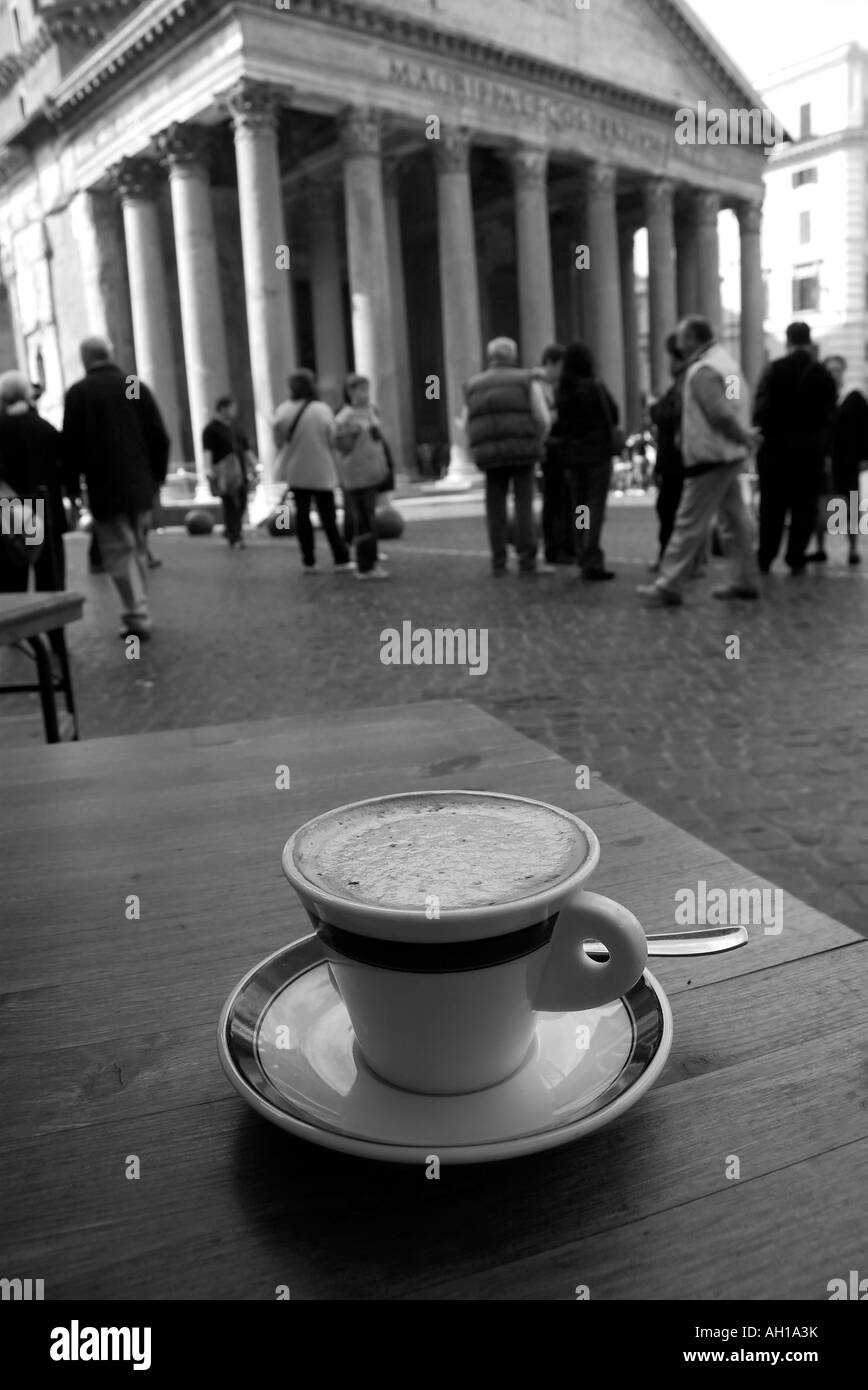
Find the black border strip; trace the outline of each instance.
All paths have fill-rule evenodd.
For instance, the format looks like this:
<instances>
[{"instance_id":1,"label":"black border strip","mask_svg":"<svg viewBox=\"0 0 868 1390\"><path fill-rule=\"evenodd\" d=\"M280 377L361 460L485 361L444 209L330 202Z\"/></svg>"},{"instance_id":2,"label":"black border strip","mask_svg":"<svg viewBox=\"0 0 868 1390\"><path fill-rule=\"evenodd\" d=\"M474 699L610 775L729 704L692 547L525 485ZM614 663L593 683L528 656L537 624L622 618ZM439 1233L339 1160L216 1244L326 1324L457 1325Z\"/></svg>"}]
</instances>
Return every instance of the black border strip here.
<instances>
[{"instance_id":1,"label":"black border strip","mask_svg":"<svg viewBox=\"0 0 868 1390\"><path fill-rule=\"evenodd\" d=\"M398 942L365 936L334 927L309 913L323 947L330 958L335 956L359 963L384 969L417 974L436 973L453 973L487 968L517 960L547 945L551 938L558 913L537 924L508 934L465 942L421 943Z\"/></svg>"}]
</instances>

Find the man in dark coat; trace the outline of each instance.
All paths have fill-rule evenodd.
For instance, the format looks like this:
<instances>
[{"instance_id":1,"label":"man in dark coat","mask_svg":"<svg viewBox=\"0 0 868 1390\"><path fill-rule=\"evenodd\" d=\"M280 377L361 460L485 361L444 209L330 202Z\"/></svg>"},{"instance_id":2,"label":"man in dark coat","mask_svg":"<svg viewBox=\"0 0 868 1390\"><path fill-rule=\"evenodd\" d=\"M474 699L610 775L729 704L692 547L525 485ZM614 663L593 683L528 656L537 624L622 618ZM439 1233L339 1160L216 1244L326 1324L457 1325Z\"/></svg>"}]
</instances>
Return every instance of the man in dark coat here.
<instances>
[{"instance_id":1,"label":"man in dark coat","mask_svg":"<svg viewBox=\"0 0 868 1390\"><path fill-rule=\"evenodd\" d=\"M147 602L147 532L155 490L166 478L170 442L158 408L148 386L134 375L125 375L111 358L111 347L104 339L93 337L82 341L80 352L86 375L68 390L65 401L63 432L65 486L70 497L78 500L84 475L91 512L104 566L118 590L122 607L121 636L149 637L152 625Z\"/></svg>"},{"instance_id":2,"label":"man in dark coat","mask_svg":"<svg viewBox=\"0 0 868 1390\"><path fill-rule=\"evenodd\" d=\"M44 541L34 564L18 564L0 547L0 592L27 592L32 569L36 591L56 591L65 588L65 560L62 537L67 528L61 489L62 467L61 436L49 422L41 418L33 406L32 386L21 372L11 371L0 376L0 479L23 501L45 505Z\"/></svg>"},{"instance_id":3,"label":"man in dark coat","mask_svg":"<svg viewBox=\"0 0 868 1390\"><path fill-rule=\"evenodd\" d=\"M832 498L845 500L849 505L851 495L860 493L860 472L868 466L868 401L857 388L845 393L847 362L843 356L834 355L826 359L825 366L835 380L839 401L832 420L831 439L828 464L829 468L827 505L818 521L816 550L805 557L807 561L825 563L827 559L825 543L829 521L828 501ZM860 564L858 530L851 530L848 536L849 548L849 564L854 567Z\"/></svg>"},{"instance_id":4,"label":"man in dark coat","mask_svg":"<svg viewBox=\"0 0 868 1390\"><path fill-rule=\"evenodd\" d=\"M672 380L668 389L660 398L652 402L649 409L650 418L657 432L657 451L655 478L658 488L656 507L658 519L659 552L657 562L651 566L652 572L659 572L664 553L672 533L684 484L684 463L679 443L682 411L682 394L683 378L686 365L678 347L677 334L673 333L665 340Z\"/></svg>"},{"instance_id":5,"label":"man in dark coat","mask_svg":"<svg viewBox=\"0 0 868 1390\"><path fill-rule=\"evenodd\" d=\"M804 573L806 548L814 530L837 394L836 384L825 366L816 361L809 325L797 321L787 328L787 355L768 364L757 388L753 420L764 437L756 459L760 485L759 566L762 573L768 574L780 548L787 512L790 517L788 544L785 559L793 575Z\"/></svg>"}]
</instances>

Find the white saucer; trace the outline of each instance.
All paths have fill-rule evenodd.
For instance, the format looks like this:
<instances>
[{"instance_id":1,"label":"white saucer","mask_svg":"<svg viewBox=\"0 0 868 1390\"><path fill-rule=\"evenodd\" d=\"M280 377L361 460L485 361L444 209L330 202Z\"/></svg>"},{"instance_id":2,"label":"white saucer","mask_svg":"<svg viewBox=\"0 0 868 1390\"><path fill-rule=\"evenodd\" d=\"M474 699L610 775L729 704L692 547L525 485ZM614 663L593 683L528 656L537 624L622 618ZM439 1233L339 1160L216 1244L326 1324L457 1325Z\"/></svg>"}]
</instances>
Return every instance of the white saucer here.
<instances>
[{"instance_id":1,"label":"white saucer","mask_svg":"<svg viewBox=\"0 0 868 1390\"><path fill-rule=\"evenodd\" d=\"M435 1154L442 1162L467 1163L513 1158L572 1142L621 1116L653 1085L664 1066L672 1044L672 1014L663 989L648 971L625 997L611 1005L580 1013L540 1015L535 1044L521 1069L500 1085L461 1096L428 1096L401 1090L379 1079L360 1058L346 1010L330 979L319 939L313 934L276 953L255 967L235 988L223 1008L218 1029L218 1051L229 1080L256 1112L302 1139L366 1158L395 1162L424 1163Z\"/></svg>"}]
</instances>

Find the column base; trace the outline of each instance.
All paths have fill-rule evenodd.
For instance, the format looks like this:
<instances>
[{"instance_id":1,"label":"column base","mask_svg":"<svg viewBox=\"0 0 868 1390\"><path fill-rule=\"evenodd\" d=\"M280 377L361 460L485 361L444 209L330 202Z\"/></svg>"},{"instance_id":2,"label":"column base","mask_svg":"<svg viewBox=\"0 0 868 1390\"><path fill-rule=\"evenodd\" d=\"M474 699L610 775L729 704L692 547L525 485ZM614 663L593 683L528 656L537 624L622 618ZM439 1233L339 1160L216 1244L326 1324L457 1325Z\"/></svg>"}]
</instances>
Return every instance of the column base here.
<instances>
[{"instance_id":1,"label":"column base","mask_svg":"<svg viewBox=\"0 0 868 1390\"><path fill-rule=\"evenodd\" d=\"M465 492L475 488L481 488L483 484L483 476L468 457L466 451L461 445L453 443L451 447L449 467L445 476L433 484L423 487L423 492L435 494Z\"/></svg>"}]
</instances>

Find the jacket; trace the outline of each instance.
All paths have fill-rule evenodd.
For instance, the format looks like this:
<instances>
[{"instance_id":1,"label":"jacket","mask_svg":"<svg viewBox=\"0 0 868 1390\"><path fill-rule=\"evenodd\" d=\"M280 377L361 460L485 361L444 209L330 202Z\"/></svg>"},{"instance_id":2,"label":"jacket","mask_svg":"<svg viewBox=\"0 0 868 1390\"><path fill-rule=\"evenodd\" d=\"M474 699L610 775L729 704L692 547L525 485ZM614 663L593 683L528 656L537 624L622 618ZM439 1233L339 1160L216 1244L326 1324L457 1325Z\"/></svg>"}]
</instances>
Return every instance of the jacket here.
<instances>
[{"instance_id":1,"label":"jacket","mask_svg":"<svg viewBox=\"0 0 868 1390\"><path fill-rule=\"evenodd\" d=\"M535 418L532 391L535 386L542 396L542 388L533 379L531 372L516 367L494 367L476 375L465 386L467 440L473 461L480 470L537 464L543 456L545 431Z\"/></svg>"},{"instance_id":2,"label":"jacket","mask_svg":"<svg viewBox=\"0 0 868 1390\"><path fill-rule=\"evenodd\" d=\"M721 344L713 342L687 364L684 379L681 429L681 448L686 472L699 471L705 466L718 466L745 460L751 448L747 442L736 440L726 433L708 415L700 397L697 381L698 374L710 371L718 378L717 386L725 388L729 412L746 433L750 427L750 393L738 362ZM732 382L737 390L729 389Z\"/></svg>"},{"instance_id":3,"label":"jacket","mask_svg":"<svg viewBox=\"0 0 868 1390\"><path fill-rule=\"evenodd\" d=\"M571 391L562 384L557 394L558 434L561 446L560 455L564 467L570 469L607 466L612 462L611 426L619 424L618 405L602 382L588 376L575 382Z\"/></svg>"},{"instance_id":4,"label":"jacket","mask_svg":"<svg viewBox=\"0 0 868 1390\"><path fill-rule=\"evenodd\" d=\"M829 451L832 423L837 403L837 389L834 379L823 365L814 361L809 351L800 349L770 363L764 371L757 388L753 420L762 431L764 439L761 455L782 451L825 456Z\"/></svg>"},{"instance_id":5,"label":"jacket","mask_svg":"<svg viewBox=\"0 0 868 1390\"><path fill-rule=\"evenodd\" d=\"M679 372L666 391L649 409L650 418L657 431L657 448L656 471L661 477L676 477L683 474L684 462L679 443L681 423L683 373Z\"/></svg>"},{"instance_id":6,"label":"jacket","mask_svg":"<svg viewBox=\"0 0 868 1390\"><path fill-rule=\"evenodd\" d=\"M283 403L276 410L273 418L274 438L279 452L275 465L275 478L293 488L317 491L333 491L339 484L339 476L334 454L336 431L335 417L326 402L313 400L306 405L303 401L291 400ZM293 435L291 444L287 444L288 435L303 406L304 412Z\"/></svg>"},{"instance_id":7,"label":"jacket","mask_svg":"<svg viewBox=\"0 0 868 1390\"><path fill-rule=\"evenodd\" d=\"M21 498L34 501L41 486L46 489L49 507L52 535L58 538L68 530L62 496L62 442L60 433L34 410L14 408L0 413L0 480L10 485Z\"/></svg>"},{"instance_id":8,"label":"jacket","mask_svg":"<svg viewBox=\"0 0 868 1390\"><path fill-rule=\"evenodd\" d=\"M128 378L114 362L101 362L90 368L84 377L70 387L66 395L63 425L64 481L70 497L80 496L80 478L85 477L91 513L99 520L117 515L151 510L156 489L166 478L170 440L153 396L144 382L137 381L137 394L128 394Z\"/></svg>"},{"instance_id":9,"label":"jacket","mask_svg":"<svg viewBox=\"0 0 868 1390\"><path fill-rule=\"evenodd\" d=\"M388 463L382 441L374 437L372 430L379 431L381 422L374 406L354 407L348 404L341 409L336 417L337 434L336 441L339 459L339 470L343 487L348 490L360 490L378 486L388 478Z\"/></svg>"}]
</instances>

